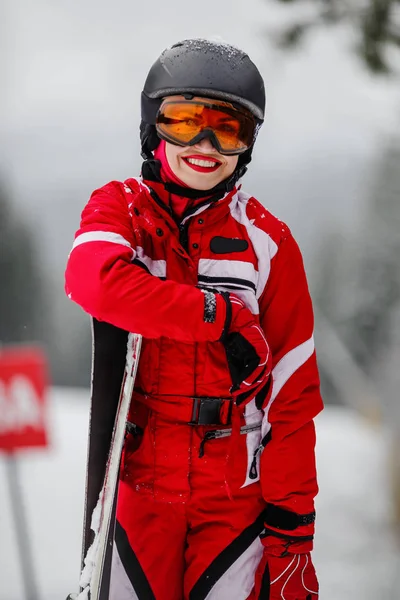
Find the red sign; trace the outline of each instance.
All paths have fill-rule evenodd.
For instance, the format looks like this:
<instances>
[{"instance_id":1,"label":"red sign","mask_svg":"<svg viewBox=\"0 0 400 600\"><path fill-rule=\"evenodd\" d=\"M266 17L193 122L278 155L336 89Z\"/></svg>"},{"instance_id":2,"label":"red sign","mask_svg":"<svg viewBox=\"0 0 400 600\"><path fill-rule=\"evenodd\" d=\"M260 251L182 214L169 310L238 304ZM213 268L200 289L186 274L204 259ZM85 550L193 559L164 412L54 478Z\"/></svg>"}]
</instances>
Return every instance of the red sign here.
<instances>
[{"instance_id":1,"label":"red sign","mask_svg":"<svg viewBox=\"0 0 400 600\"><path fill-rule=\"evenodd\" d=\"M46 357L41 349L33 346L21 346L0 350L0 448L9 452L22 448L47 446L46 421L46 394L48 382Z\"/></svg>"}]
</instances>

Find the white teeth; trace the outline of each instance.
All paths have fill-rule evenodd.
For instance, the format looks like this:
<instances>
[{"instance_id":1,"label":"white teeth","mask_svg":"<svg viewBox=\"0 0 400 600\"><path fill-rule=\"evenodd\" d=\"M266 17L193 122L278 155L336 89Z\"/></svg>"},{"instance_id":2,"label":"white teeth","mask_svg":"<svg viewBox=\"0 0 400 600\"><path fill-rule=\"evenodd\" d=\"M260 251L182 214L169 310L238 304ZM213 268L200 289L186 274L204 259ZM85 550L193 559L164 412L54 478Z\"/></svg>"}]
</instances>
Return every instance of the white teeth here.
<instances>
[{"instance_id":1,"label":"white teeth","mask_svg":"<svg viewBox=\"0 0 400 600\"><path fill-rule=\"evenodd\" d=\"M192 158L188 158L185 160L191 164L202 167L206 167L210 168L215 167L218 163L215 161L205 160Z\"/></svg>"}]
</instances>

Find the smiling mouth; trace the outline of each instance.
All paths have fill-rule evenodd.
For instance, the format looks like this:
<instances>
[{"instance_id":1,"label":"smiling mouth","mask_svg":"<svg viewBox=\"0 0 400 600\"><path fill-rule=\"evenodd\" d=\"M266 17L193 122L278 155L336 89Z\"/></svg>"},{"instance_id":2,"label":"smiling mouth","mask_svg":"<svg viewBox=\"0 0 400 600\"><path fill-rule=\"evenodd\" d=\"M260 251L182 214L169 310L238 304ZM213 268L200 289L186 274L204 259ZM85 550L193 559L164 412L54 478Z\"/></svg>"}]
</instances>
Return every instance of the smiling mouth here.
<instances>
[{"instance_id":1,"label":"smiling mouth","mask_svg":"<svg viewBox=\"0 0 400 600\"><path fill-rule=\"evenodd\" d=\"M203 158L192 156L188 156L186 157L182 157L182 160L190 167L194 170L201 172L207 173L215 171L220 167L222 163L220 161L209 158Z\"/></svg>"}]
</instances>

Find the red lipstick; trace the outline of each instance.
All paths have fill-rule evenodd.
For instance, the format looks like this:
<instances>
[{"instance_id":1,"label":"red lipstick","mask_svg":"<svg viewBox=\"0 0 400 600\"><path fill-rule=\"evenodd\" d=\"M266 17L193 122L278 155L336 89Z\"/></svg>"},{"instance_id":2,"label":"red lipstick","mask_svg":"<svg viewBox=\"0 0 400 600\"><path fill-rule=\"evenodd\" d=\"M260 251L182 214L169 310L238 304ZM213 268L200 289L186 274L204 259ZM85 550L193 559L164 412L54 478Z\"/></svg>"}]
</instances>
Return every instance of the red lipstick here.
<instances>
[{"instance_id":1,"label":"red lipstick","mask_svg":"<svg viewBox=\"0 0 400 600\"><path fill-rule=\"evenodd\" d=\"M208 173L216 171L220 167L222 163L217 159L213 157L209 156L201 155L191 155L187 156L181 157L185 164L192 168L193 170L204 173ZM208 161L216 163L213 167L207 167L194 164L190 163L187 159L193 159L201 161Z\"/></svg>"}]
</instances>

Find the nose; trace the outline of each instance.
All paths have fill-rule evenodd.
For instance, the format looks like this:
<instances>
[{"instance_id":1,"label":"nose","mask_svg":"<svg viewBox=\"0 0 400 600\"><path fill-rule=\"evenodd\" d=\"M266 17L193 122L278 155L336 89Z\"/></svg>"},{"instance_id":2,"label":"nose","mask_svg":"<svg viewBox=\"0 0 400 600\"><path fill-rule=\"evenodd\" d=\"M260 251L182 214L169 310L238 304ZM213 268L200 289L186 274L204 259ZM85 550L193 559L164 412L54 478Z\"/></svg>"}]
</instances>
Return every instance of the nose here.
<instances>
[{"instance_id":1,"label":"nose","mask_svg":"<svg viewBox=\"0 0 400 600\"><path fill-rule=\"evenodd\" d=\"M204 151L205 152L211 152L216 151L216 149L209 138L205 137L198 142L192 147L197 148L198 148Z\"/></svg>"}]
</instances>

